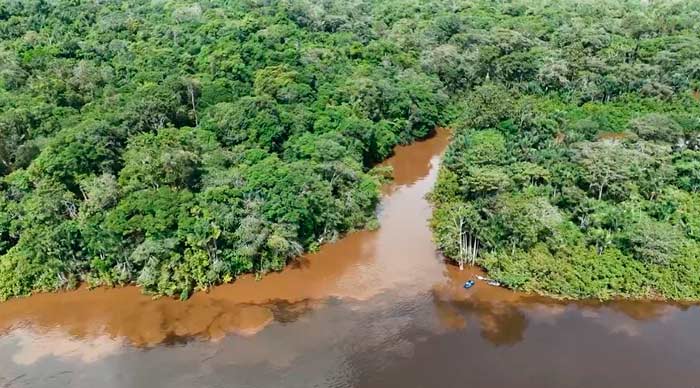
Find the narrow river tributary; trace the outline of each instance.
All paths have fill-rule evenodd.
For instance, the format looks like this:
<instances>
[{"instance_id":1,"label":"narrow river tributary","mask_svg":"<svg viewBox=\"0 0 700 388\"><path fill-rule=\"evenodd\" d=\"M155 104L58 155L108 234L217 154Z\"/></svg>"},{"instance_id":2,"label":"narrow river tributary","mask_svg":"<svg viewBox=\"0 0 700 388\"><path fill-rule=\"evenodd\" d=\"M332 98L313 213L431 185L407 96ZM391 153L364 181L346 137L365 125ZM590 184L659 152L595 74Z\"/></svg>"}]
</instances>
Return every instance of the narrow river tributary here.
<instances>
[{"instance_id":1,"label":"narrow river tributary","mask_svg":"<svg viewBox=\"0 0 700 388\"><path fill-rule=\"evenodd\" d=\"M76 291L37 295L0 304L0 388L9 387L121 387L284 387L533 387L700 387L700 307L650 302L562 302L517 293L480 283L468 291L460 286L478 273L474 270L461 271L444 261L432 244L428 221L432 210L424 198L435 182L441 155L447 145L448 133L441 129L432 138L398 149L386 163L394 167L395 181L386 187L379 211L380 229L356 232L292 263L284 271L256 280L251 275L182 302L164 298L152 300L133 287Z\"/></svg>"}]
</instances>

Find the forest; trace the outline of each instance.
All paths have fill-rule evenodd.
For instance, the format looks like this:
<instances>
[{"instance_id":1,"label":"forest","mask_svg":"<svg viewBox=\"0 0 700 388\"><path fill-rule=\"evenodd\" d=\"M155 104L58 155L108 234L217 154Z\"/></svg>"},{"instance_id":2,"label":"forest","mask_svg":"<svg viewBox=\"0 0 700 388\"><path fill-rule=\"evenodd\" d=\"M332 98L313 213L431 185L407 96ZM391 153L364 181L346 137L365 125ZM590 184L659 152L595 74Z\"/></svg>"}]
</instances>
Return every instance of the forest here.
<instances>
[{"instance_id":1,"label":"forest","mask_svg":"<svg viewBox=\"0 0 700 388\"><path fill-rule=\"evenodd\" d=\"M699 4L695 2L618 3L598 7L569 3L544 10L527 7L502 9L489 39L469 43L470 51L478 53L476 76L458 78L468 80L468 87L455 112L455 136L447 152L437 186L431 195L436 208L432 223L438 247L462 265L470 263L484 267L494 279L511 288L566 298L647 298L691 300L700 298L700 73ZM460 57L450 69L475 69L468 58ZM464 43L457 33L447 43L451 48ZM456 74L440 74L443 83Z\"/></svg>"},{"instance_id":2,"label":"forest","mask_svg":"<svg viewBox=\"0 0 700 388\"><path fill-rule=\"evenodd\" d=\"M42 291L70 288L84 282L92 286L135 283L150 293L186 298L194 291L234 279L242 273L280 270L287 261L350 230L372 225L383 173L370 168L388 156L395 145L426 136L433 130L447 100L438 77L421 71L414 56L402 52L397 43L377 37L365 9L338 2L319 8L310 2L205 1L201 2L87 1L23 1L4 1L0 6L0 177L0 299Z\"/></svg>"},{"instance_id":3,"label":"forest","mask_svg":"<svg viewBox=\"0 0 700 388\"><path fill-rule=\"evenodd\" d=\"M450 125L454 134L431 199L436 209L431 223L438 248L457 262L478 264L509 288L574 298L649 297L700 299L700 26L700 2L419 0L235 0L171 1L7 0L0 7L0 300L35 292L74 288L82 282L94 287L136 284L148 293L182 298L245 274L280 270L290 260L354 229L377 226L374 213L387 172L373 167L390 155L394 146L429 136L437 125Z\"/></svg>"}]
</instances>

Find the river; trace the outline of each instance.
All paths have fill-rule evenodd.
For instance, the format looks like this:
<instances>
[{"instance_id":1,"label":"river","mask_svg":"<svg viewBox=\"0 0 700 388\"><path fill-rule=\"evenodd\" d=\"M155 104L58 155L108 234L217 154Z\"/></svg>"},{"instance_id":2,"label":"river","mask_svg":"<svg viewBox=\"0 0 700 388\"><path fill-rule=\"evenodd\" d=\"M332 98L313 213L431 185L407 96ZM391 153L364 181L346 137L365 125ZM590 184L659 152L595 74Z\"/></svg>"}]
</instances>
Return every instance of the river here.
<instances>
[{"instance_id":1,"label":"river","mask_svg":"<svg viewBox=\"0 0 700 388\"><path fill-rule=\"evenodd\" d=\"M440 130L432 138L396 149L395 155L385 162L394 168L395 180L384 188L378 212L380 229L356 232L290 264L284 271L268 275L260 280L247 276L182 302L165 298L154 300L132 287L75 291L53 294L41 294L0 304L0 387L171 387L539 387L700 387L700 310L699 306L644 302L564 302L513 292L479 282L467 292L460 285L480 272L474 269L458 270L435 251L427 223L432 209L424 198L435 182L441 154L448 142L448 131Z\"/></svg>"}]
</instances>

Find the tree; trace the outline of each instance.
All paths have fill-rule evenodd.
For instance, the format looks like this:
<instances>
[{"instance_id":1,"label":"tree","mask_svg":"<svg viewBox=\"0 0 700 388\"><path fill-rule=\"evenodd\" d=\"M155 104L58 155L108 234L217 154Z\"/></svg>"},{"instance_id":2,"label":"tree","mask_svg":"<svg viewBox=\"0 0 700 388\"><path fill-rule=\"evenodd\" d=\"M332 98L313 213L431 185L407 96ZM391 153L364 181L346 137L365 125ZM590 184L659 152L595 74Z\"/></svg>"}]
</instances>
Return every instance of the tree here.
<instances>
[{"instance_id":1,"label":"tree","mask_svg":"<svg viewBox=\"0 0 700 388\"><path fill-rule=\"evenodd\" d=\"M684 133L682 128L677 122L667 115L652 113L630 121L630 129L640 137L646 140L653 141L659 141L673 144L682 141Z\"/></svg>"},{"instance_id":2,"label":"tree","mask_svg":"<svg viewBox=\"0 0 700 388\"><path fill-rule=\"evenodd\" d=\"M673 259L677 257L684 243L683 233L665 223L655 222L651 220L641 220L635 227L630 230L628 235L630 247L629 248L636 259L662 265L668 265Z\"/></svg>"},{"instance_id":3,"label":"tree","mask_svg":"<svg viewBox=\"0 0 700 388\"><path fill-rule=\"evenodd\" d=\"M433 216L431 223L435 231L437 246L449 257L455 260L459 265L460 270L463 270L465 264L469 264L473 265L476 261L479 254L479 250L482 244L479 237L479 217L478 212L474 208L467 204L461 203L451 203L446 206L439 208Z\"/></svg>"},{"instance_id":4,"label":"tree","mask_svg":"<svg viewBox=\"0 0 700 388\"><path fill-rule=\"evenodd\" d=\"M484 166L497 165L505 162L508 156L505 144L505 138L501 132L494 130L487 130L483 131L476 131L464 133L455 137L452 145L445 155L444 164L453 171L465 172L470 168L476 168Z\"/></svg>"},{"instance_id":5,"label":"tree","mask_svg":"<svg viewBox=\"0 0 700 388\"><path fill-rule=\"evenodd\" d=\"M253 87L254 93L258 96L270 96L282 103L288 103L299 102L304 99L311 93L311 89L300 80L299 74L295 71L290 69L286 66L270 66L256 72Z\"/></svg>"},{"instance_id":6,"label":"tree","mask_svg":"<svg viewBox=\"0 0 700 388\"><path fill-rule=\"evenodd\" d=\"M423 52L421 59L422 67L427 71L435 74L442 80L445 85L448 85L451 91L457 91L471 83L475 78L473 69L468 61L465 57L465 53L457 46L450 44L445 44L436 47L430 51Z\"/></svg>"},{"instance_id":7,"label":"tree","mask_svg":"<svg viewBox=\"0 0 700 388\"><path fill-rule=\"evenodd\" d=\"M676 156L673 165L676 171L678 178L677 183L680 188L695 193L700 192L700 151L685 150L681 154Z\"/></svg>"},{"instance_id":8,"label":"tree","mask_svg":"<svg viewBox=\"0 0 700 388\"><path fill-rule=\"evenodd\" d=\"M506 171L502 168L494 166L485 166L483 167L474 167L468 168L468 173L463 180L463 190L471 197L477 197L496 193L500 191L508 189L512 182Z\"/></svg>"},{"instance_id":9,"label":"tree","mask_svg":"<svg viewBox=\"0 0 700 388\"><path fill-rule=\"evenodd\" d=\"M214 106L207 112L207 116L203 120L202 127L216 133L217 137L223 144L231 146L245 142L249 142L260 145L271 150L278 150L289 134L289 125L284 118L284 114L278 104L267 96L260 97L243 97L235 103L221 103Z\"/></svg>"},{"instance_id":10,"label":"tree","mask_svg":"<svg viewBox=\"0 0 700 388\"><path fill-rule=\"evenodd\" d=\"M586 172L585 178L589 187L597 193L597 199L602 200L604 192L612 192L616 194L624 194L626 182L634 176L634 167L645 161L643 155L639 152L626 148L622 143L612 140L602 140L604 141L581 143L578 148L578 155L580 162L584 167Z\"/></svg>"},{"instance_id":11,"label":"tree","mask_svg":"<svg viewBox=\"0 0 700 388\"><path fill-rule=\"evenodd\" d=\"M211 135L207 132L194 130L187 128L180 129L164 128L156 134L146 133L133 137L124 155L124 166L119 175L119 182L124 191L131 192L148 188L157 189L162 186L167 185L177 189L194 188L198 185L202 170L201 154L211 152L218 146Z\"/></svg>"}]
</instances>

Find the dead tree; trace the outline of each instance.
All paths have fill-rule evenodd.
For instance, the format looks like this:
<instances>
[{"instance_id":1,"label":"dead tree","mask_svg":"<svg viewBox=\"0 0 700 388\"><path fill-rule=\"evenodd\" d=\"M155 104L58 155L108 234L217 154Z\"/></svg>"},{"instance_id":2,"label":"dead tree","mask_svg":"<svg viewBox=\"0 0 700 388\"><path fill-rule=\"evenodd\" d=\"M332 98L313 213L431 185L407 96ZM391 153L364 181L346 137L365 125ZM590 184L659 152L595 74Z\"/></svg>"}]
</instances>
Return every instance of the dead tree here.
<instances>
[{"instance_id":1,"label":"dead tree","mask_svg":"<svg viewBox=\"0 0 700 388\"><path fill-rule=\"evenodd\" d=\"M479 252L480 245L480 241L472 231L468 230L464 217L459 216L457 222L459 237L458 239L459 243L459 252L456 259L459 265L460 270L463 270L466 263L473 265L475 262Z\"/></svg>"}]
</instances>

